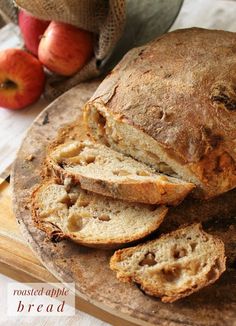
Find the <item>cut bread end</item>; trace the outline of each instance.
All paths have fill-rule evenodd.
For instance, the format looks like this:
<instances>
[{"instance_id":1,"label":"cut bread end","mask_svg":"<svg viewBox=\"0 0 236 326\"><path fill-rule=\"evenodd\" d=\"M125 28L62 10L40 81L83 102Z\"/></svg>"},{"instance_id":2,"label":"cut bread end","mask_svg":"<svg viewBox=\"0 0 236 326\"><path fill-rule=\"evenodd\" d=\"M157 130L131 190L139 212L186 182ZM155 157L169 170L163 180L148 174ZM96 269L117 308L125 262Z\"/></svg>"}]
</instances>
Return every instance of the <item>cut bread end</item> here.
<instances>
[{"instance_id":1,"label":"cut bread end","mask_svg":"<svg viewBox=\"0 0 236 326\"><path fill-rule=\"evenodd\" d=\"M88 131L94 140L110 146L114 149L132 157L139 161L144 163L150 166L159 172L185 180L186 182L193 183L196 187L191 194L195 197L206 199L213 197L234 188L236 179L235 170L230 166L228 170L225 166L219 169L220 173L216 173L215 165L212 162L222 157L222 161L226 161L230 164L230 158L224 153L218 153L214 152L203 160L196 162L189 163L185 161L183 157L177 157L174 148L168 149L163 146L145 132L122 117L119 114L111 113L104 102L99 97L87 103L84 109L84 120L87 127Z\"/></svg>"},{"instance_id":2,"label":"cut bread end","mask_svg":"<svg viewBox=\"0 0 236 326\"><path fill-rule=\"evenodd\" d=\"M210 284L215 282L226 269L225 264L226 260L223 241L203 231L200 224L194 224L179 229L169 234L164 235L155 240L129 248L116 251L110 261L110 268L115 271L119 280L126 282L134 282L140 285L143 291L150 295L160 297L163 302L173 302L179 299L187 296Z\"/></svg>"},{"instance_id":3,"label":"cut bread end","mask_svg":"<svg viewBox=\"0 0 236 326\"><path fill-rule=\"evenodd\" d=\"M32 196L32 214L37 227L45 231L50 238L57 241L64 238L68 238L84 246L108 249L121 247L125 245L136 241L145 237L157 229L163 220L167 212L167 208L163 206L155 207L147 205L126 203L122 201L110 199L81 189L78 185L74 186L70 184L62 185L58 184L54 181L50 181L38 187L34 192Z\"/></svg>"}]
</instances>

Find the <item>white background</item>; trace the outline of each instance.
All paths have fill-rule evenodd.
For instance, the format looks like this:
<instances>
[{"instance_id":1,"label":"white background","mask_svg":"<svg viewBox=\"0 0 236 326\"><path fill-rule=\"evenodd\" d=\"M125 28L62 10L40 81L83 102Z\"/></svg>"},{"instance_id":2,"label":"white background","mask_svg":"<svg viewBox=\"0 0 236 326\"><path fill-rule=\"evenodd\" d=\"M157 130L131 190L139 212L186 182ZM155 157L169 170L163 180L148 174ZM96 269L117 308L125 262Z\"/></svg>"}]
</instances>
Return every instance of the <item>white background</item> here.
<instances>
[{"instance_id":1,"label":"white background","mask_svg":"<svg viewBox=\"0 0 236 326\"><path fill-rule=\"evenodd\" d=\"M236 1L232 0L185 0L184 4L178 17L171 30L175 29L195 26L213 29L222 29L236 32ZM15 112L4 110L0 108L0 151L1 155L0 164L0 175L13 160L15 152L19 145L23 136L25 130L45 105L42 100L40 102L22 111ZM34 317L27 317L16 320L14 317L7 317L3 310L3 300L8 297L2 291L6 286L6 283L12 280L0 274L0 286L1 292L0 301L0 325L14 325L21 326L31 325L48 326L52 325L63 326L71 326L75 325L84 326L104 326L109 325L77 310L76 317L43 317L35 319ZM15 35L14 27L8 26L0 31L0 49L15 46L20 42Z\"/></svg>"}]
</instances>

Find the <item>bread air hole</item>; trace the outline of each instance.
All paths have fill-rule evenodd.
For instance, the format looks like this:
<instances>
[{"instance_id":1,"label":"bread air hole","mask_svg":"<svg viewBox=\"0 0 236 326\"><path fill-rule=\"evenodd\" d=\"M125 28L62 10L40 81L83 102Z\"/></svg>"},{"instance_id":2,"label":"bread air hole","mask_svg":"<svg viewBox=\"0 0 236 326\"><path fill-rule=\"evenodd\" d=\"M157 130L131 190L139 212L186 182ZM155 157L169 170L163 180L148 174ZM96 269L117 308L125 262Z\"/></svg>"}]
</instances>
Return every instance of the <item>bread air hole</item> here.
<instances>
[{"instance_id":1,"label":"bread air hole","mask_svg":"<svg viewBox=\"0 0 236 326\"><path fill-rule=\"evenodd\" d=\"M96 115L97 121L97 123L100 125L98 126L105 127L106 123L106 119L101 113L97 111L97 117Z\"/></svg>"},{"instance_id":2,"label":"bread air hole","mask_svg":"<svg viewBox=\"0 0 236 326\"><path fill-rule=\"evenodd\" d=\"M154 253L150 252L149 252L143 257L145 258L141 261L140 261L139 265L142 266L146 265L149 266L153 266L158 262L155 260L155 256Z\"/></svg>"},{"instance_id":3,"label":"bread air hole","mask_svg":"<svg viewBox=\"0 0 236 326\"><path fill-rule=\"evenodd\" d=\"M179 248L174 248L173 251L173 256L175 259L179 259L185 257L187 254L187 250L185 248L181 248L177 249Z\"/></svg>"},{"instance_id":4,"label":"bread air hole","mask_svg":"<svg viewBox=\"0 0 236 326\"><path fill-rule=\"evenodd\" d=\"M214 265L207 274L207 277L208 281L212 281L216 279L218 274L218 269L217 271L214 267Z\"/></svg>"},{"instance_id":5,"label":"bread air hole","mask_svg":"<svg viewBox=\"0 0 236 326\"><path fill-rule=\"evenodd\" d=\"M174 282L178 279L179 279L181 274L181 270L179 266L172 266L170 267L166 267L161 270L162 275L167 282Z\"/></svg>"},{"instance_id":6,"label":"bread air hole","mask_svg":"<svg viewBox=\"0 0 236 326\"><path fill-rule=\"evenodd\" d=\"M191 243L190 244L192 251L193 252L194 252L197 245L197 243L193 243L195 242Z\"/></svg>"},{"instance_id":7,"label":"bread air hole","mask_svg":"<svg viewBox=\"0 0 236 326\"><path fill-rule=\"evenodd\" d=\"M214 264L211 268L209 272L207 273L207 277L208 281L213 281L218 278L220 267L220 263L219 259L216 259L215 263Z\"/></svg>"},{"instance_id":8,"label":"bread air hole","mask_svg":"<svg viewBox=\"0 0 236 326\"><path fill-rule=\"evenodd\" d=\"M202 237L203 242L208 242L209 238L205 235L203 235L203 239Z\"/></svg>"},{"instance_id":9,"label":"bread air hole","mask_svg":"<svg viewBox=\"0 0 236 326\"><path fill-rule=\"evenodd\" d=\"M97 135L99 138L103 138L105 135L106 118L99 112L98 111L97 109L93 108L92 112L91 110L92 115L91 117L95 124L98 126L97 131ZM92 125L91 127L94 129Z\"/></svg>"}]
</instances>

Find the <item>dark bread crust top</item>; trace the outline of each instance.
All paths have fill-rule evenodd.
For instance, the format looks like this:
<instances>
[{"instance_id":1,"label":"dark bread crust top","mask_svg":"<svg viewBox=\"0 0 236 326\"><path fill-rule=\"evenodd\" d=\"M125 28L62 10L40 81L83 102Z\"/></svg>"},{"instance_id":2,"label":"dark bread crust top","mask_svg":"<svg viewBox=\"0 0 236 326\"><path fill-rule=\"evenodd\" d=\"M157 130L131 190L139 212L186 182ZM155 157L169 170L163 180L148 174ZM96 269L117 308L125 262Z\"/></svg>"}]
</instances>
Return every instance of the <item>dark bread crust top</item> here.
<instances>
[{"instance_id":1,"label":"dark bread crust top","mask_svg":"<svg viewBox=\"0 0 236 326\"><path fill-rule=\"evenodd\" d=\"M102 83L90 101L102 101L110 113L142 130L152 137L176 159L184 164L189 163L196 163L219 148L224 148L224 152L230 157L230 164L235 166L236 156L236 34L229 32L191 28L169 33L143 47L131 50L111 73Z\"/></svg>"}]
</instances>

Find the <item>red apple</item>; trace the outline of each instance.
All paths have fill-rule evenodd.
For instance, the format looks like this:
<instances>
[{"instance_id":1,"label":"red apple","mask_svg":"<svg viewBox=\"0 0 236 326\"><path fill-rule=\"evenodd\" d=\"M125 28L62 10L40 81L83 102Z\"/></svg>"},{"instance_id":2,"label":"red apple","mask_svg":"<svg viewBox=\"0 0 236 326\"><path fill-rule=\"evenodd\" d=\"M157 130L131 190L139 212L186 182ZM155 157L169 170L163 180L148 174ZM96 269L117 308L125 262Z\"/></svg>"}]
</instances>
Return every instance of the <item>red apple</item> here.
<instances>
[{"instance_id":1,"label":"red apple","mask_svg":"<svg viewBox=\"0 0 236 326\"><path fill-rule=\"evenodd\" d=\"M8 49L0 52L0 106L5 108L14 109L20 109L35 102L39 98L43 91L45 82L45 76L42 65L37 58L30 54L22 50L18 49Z\"/></svg>"},{"instance_id":2,"label":"red apple","mask_svg":"<svg viewBox=\"0 0 236 326\"><path fill-rule=\"evenodd\" d=\"M88 61L91 57L93 53L93 40L92 33L89 32L68 24L52 21L46 30L40 42L38 52L38 56L40 61L50 70L60 75L69 76L74 74L82 68Z\"/></svg>"},{"instance_id":3,"label":"red apple","mask_svg":"<svg viewBox=\"0 0 236 326\"><path fill-rule=\"evenodd\" d=\"M26 48L32 53L36 56L38 55L38 48L40 40L50 22L48 21L38 19L31 15L29 13L24 10L20 10L18 18L18 22L24 41Z\"/></svg>"}]
</instances>

